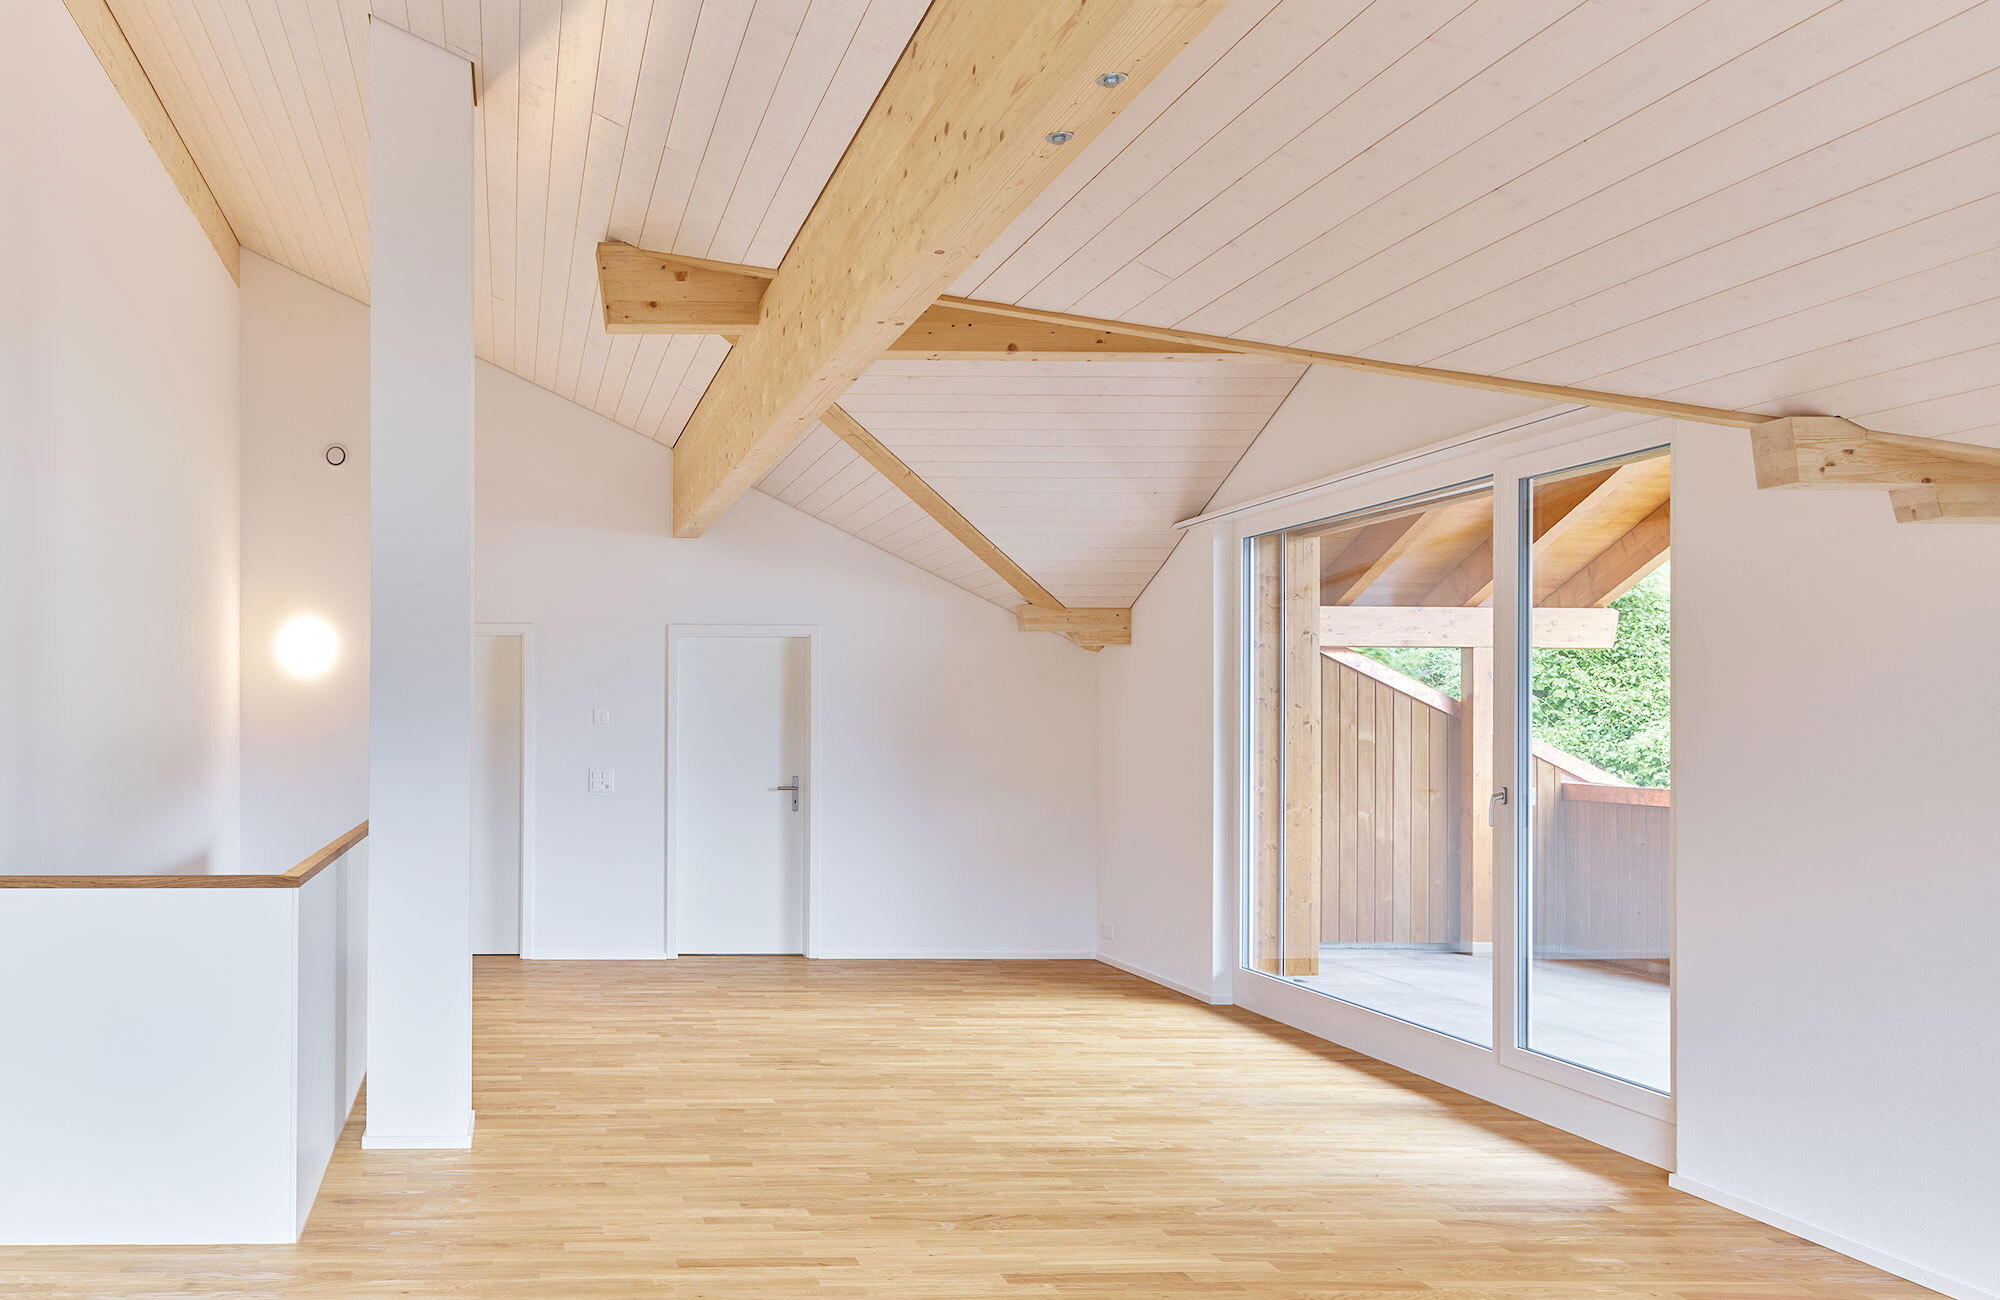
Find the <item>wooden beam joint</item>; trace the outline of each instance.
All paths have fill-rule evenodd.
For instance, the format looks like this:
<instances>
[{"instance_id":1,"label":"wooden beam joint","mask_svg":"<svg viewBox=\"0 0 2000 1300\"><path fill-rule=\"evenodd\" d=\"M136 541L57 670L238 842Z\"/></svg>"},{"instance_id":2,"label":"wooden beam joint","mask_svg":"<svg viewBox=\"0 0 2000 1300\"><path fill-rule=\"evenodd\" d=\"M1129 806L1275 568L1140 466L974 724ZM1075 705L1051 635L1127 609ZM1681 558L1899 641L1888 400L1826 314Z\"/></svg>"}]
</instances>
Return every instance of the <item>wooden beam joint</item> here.
<instances>
[{"instance_id":1,"label":"wooden beam joint","mask_svg":"<svg viewBox=\"0 0 2000 1300\"><path fill-rule=\"evenodd\" d=\"M1086 648L1132 644L1131 610L1127 608L1074 608L1024 604L1016 609L1019 630L1052 632L1067 636Z\"/></svg>"}]
</instances>

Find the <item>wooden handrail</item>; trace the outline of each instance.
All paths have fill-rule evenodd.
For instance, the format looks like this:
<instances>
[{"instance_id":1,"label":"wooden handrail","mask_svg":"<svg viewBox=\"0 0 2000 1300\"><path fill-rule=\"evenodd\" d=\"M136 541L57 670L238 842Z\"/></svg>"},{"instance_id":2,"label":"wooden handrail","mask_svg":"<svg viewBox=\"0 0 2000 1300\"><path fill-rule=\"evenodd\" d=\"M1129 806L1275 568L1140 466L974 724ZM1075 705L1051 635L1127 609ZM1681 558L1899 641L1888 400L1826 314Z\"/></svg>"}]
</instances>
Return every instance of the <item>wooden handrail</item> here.
<instances>
[{"instance_id":1,"label":"wooden handrail","mask_svg":"<svg viewBox=\"0 0 2000 1300\"><path fill-rule=\"evenodd\" d=\"M370 823L364 821L288 870L278 874L74 875L0 876L0 889L183 888L218 888L241 889L298 888L367 837Z\"/></svg>"}]
</instances>

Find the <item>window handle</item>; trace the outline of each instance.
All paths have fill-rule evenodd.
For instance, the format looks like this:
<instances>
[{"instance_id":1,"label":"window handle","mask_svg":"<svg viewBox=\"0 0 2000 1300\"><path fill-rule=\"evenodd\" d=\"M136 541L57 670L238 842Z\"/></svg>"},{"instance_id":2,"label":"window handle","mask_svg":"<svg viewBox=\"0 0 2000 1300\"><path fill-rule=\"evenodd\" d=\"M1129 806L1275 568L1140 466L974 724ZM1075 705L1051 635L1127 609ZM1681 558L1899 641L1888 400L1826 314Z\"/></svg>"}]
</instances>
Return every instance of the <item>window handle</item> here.
<instances>
[{"instance_id":1,"label":"window handle","mask_svg":"<svg viewBox=\"0 0 2000 1300\"><path fill-rule=\"evenodd\" d=\"M1495 824L1495 805L1510 804L1509 792L1507 787L1501 786L1489 801L1488 818L1488 826L1492 828Z\"/></svg>"}]
</instances>

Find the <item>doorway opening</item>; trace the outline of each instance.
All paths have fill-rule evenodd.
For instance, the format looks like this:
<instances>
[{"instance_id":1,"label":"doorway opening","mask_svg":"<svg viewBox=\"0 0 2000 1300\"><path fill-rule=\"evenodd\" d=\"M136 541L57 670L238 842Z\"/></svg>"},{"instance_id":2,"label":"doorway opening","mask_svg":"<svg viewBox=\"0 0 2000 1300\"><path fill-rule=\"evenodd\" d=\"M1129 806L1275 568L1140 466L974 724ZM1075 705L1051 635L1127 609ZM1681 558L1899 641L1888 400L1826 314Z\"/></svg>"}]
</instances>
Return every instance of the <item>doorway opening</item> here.
<instances>
[{"instance_id":1,"label":"doorway opening","mask_svg":"<svg viewBox=\"0 0 2000 1300\"><path fill-rule=\"evenodd\" d=\"M518 955L522 952L523 870L527 841L528 634L525 629L481 626L473 637L473 669L470 898L471 950L474 955Z\"/></svg>"},{"instance_id":2,"label":"doorway opening","mask_svg":"<svg viewBox=\"0 0 2000 1300\"><path fill-rule=\"evenodd\" d=\"M815 647L812 629L678 626L668 630L667 892L669 951L674 954L807 954L809 950L809 865L812 813Z\"/></svg>"}]
</instances>

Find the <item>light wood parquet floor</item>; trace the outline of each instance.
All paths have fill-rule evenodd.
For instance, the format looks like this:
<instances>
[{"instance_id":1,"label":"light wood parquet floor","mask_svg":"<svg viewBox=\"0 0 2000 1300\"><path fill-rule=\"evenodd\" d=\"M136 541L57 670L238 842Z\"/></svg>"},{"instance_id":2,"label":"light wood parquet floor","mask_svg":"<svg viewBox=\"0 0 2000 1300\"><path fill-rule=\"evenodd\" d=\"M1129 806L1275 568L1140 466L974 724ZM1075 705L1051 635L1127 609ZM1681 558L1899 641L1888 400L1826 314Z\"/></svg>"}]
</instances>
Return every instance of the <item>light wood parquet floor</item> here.
<instances>
[{"instance_id":1,"label":"light wood parquet floor","mask_svg":"<svg viewBox=\"0 0 2000 1300\"><path fill-rule=\"evenodd\" d=\"M495 1300L660 1296L776 1300L792 1297L1434 1297L1442 1300L1926 1296L1932 1293L1669 1189L1659 1171L1246 1013L1205 1007L1096 963L809 962L793 958L689 958L659 963L529 963L485 957L476 961L476 1149L458 1153L361 1152L359 1114L345 1132L302 1243L291 1247L0 1248L0 1294L9 1297L474 1297Z\"/></svg>"}]
</instances>

